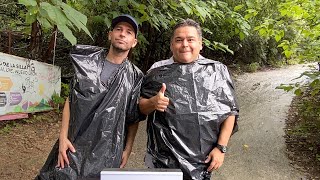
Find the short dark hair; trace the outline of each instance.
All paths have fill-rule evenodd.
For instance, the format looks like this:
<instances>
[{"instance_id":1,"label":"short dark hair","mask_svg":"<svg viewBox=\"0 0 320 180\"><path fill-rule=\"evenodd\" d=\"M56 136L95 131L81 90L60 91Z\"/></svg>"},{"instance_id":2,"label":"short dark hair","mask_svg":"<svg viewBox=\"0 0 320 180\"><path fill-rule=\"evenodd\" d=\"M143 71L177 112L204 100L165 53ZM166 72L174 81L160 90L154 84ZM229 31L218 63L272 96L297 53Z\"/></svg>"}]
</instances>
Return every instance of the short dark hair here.
<instances>
[{"instance_id":1,"label":"short dark hair","mask_svg":"<svg viewBox=\"0 0 320 180\"><path fill-rule=\"evenodd\" d=\"M197 24L197 22L193 20L188 18L189 19L183 19L176 24L173 28L172 36L171 37L171 41L174 35L175 30L181 27L189 26L194 27L195 27L200 38L202 38L202 31L200 26L198 22Z\"/></svg>"}]
</instances>

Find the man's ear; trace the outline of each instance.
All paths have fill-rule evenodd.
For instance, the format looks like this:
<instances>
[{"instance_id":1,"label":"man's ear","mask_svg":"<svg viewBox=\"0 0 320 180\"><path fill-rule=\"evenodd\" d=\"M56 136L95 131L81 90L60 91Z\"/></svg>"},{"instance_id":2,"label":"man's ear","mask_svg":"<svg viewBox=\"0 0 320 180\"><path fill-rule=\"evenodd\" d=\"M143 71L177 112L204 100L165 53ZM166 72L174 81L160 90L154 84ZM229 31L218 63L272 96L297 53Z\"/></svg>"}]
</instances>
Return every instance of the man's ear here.
<instances>
[{"instance_id":1,"label":"man's ear","mask_svg":"<svg viewBox=\"0 0 320 180\"><path fill-rule=\"evenodd\" d=\"M201 51L203 48L203 44L202 39L199 41L201 47L200 48Z\"/></svg>"},{"instance_id":2,"label":"man's ear","mask_svg":"<svg viewBox=\"0 0 320 180\"><path fill-rule=\"evenodd\" d=\"M137 42L137 38L135 38L133 44L131 48L134 48L137 44L138 40Z\"/></svg>"},{"instance_id":3,"label":"man's ear","mask_svg":"<svg viewBox=\"0 0 320 180\"><path fill-rule=\"evenodd\" d=\"M111 38L111 31L109 31L108 34L108 39L110 42Z\"/></svg>"}]
</instances>

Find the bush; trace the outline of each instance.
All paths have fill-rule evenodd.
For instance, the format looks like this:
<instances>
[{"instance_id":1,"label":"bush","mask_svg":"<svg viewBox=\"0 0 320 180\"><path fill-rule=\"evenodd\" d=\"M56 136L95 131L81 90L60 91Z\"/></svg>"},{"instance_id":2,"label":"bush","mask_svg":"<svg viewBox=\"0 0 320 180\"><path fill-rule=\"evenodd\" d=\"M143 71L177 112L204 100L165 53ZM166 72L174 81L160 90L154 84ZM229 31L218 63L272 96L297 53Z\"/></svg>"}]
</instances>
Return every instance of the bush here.
<instances>
[{"instance_id":1,"label":"bush","mask_svg":"<svg viewBox=\"0 0 320 180\"><path fill-rule=\"evenodd\" d=\"M70 90L69 84L67 83L65 83L61 82L61 90L60 97L61 97L65 99L69 96Z\"/></svg>"},{"instance_id":2,"label":"bush","mask_svg":"<svg viewBox=\"0 0 320 180\"><path fill-rule=\"evenodd\" d=\"M256 72L260 67L259 63L255 62L254 63L250 63L247 67L246 70L249 72Z\"/></svg>"}]
</instances>

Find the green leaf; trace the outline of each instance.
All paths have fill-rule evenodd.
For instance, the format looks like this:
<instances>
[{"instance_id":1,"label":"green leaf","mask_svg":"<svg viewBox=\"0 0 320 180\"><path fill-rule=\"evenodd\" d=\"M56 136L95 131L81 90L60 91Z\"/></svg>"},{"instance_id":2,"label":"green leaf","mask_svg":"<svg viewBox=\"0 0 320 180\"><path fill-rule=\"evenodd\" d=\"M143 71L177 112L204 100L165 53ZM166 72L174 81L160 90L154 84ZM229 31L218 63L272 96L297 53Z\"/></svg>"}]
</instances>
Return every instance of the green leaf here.
<instances>
[{"instance_id":1,"label":"green leaf","mask_svg":"<svg viewBox=\"0 0 320 180\"><path fill-rule=\"evenodd\" d=\"M247 21L241 21L238 23L240 23L243 30L247 30L251 29L251 27Z\"/></svg>"},{"instance_id":2,"label":"green leaf","mask_svg":"<svg viewBox=\"0 0 320 180\"><path fill-rule=\"evenodd\" d=\"M286 16L288 13L288 11L284 9L280 10L281 17L282 16Z\"/></svg>"},{"instance_id":3,"label":"green leaf","mask_svg":"<svg viewBox=\"0 0 320 180\"><path fill-rule=\"evenodd\" d=\"M62 3L61 6L63 8L64 12L68 12L68 14L69 14L74 18L81 22L82 24L86 25L87 21L87 17L80 12L74 9L68 5L64 3Z\"/></svg>"},{"instance_id":4,"label":"green leaf","mask_svg":"<svg viewBox=\"0 0 320 180\"><path fill-rule=\"evenodd\" d=\"M63 0L51 0L52 4L56 5L60 5L62 1Z\"/></svg>"},{"instance_id":5,"label":"green leaf","mask_svg":"<svg viewBox=\"0 0 320 180\"><path fill-rule=\"evenodd\" d=\"M206 18L207 12L203 7L196 6L197 11L198 11L202 18Z\"/></svg>"},{"instance_id":6,"label":"green leaf","mask_svg":"<svg viewBox=\"0 0 320 180\"><path fill-rule=\"evenodd\" d=\"M104 22L107 26L109 29L111 26L111 22L109 18L107 17L105 17Z\"/></svg>"},{"instance_id":7,"label":"green leaf","mask_svg":"<svg viewBox=\"0 0 320 180\"><path fill-rule=\"evenodd\" d=\"M284 30L280 30L280 36L283 37L284 37L285 33Z\"/></svg>"},{"instance_id":8,"label":"green leaf","mask_svg":"<svg viewBox=\"0 0 320 180\"><path fill-rule=\"evenodd\" d=\"M120 0L118 3L119 6L127 6L127 0Z\"/></svg>"},{"instance_id":9,"label":"green leaf","mask_svg":"<svg viewBox=\"0 0 320 180\"><path fill-rule=\"evenodd\" d=\"M253 14L247 14L243 17L247 20L249 19L254 16L253 15Z\"/></svg>"},{"instance_id":10,"label":"green leaf","mask_svg":"<svg viewBox=\"0 0 320 180\"><path fill-rule=\"evenodd\" d=\"M31 24L36 21L37 17L37 15L32 13L28 11L26 14L26 22L27 24Z\"/></svg>"},{"instance_id":11,"label":"green leaf","mask_svg":"<svg viewBox=\"0 0 320 180\"><path fill-rule=\"evenodd\" d=\"M192 9L186 4L182 2L180 5L182 6L189 16L192 12Z\"/></svg>"},{"instance_id":12,"label":"green leaf","mask_svg":"<svg viewBox=\"0 0 320 180\"><path fill-rule=\"evenodd\" d=\"M77 42L76 38L73 34L71 30L65 25L58 24L57 26L59 30L63 33L65 38L73 45L75 45Z\"/></svg>"},{"instance_id":13,"label":"green leaf","mask_svg":"<svg viewBox=\"0 0 320 180\"><path fill-rule=\"evenodd\" d=\"M267 33L266 29L265 28L261 28L260 30L259 28L259 33L261 36L265 36Z\"/></svg>"},{"instance_id":14,"label":"green leaf","mask_svg":"<svg viewBox=\"0 0 320 180\"><path fill-rule=\"evenodd\" d=\"M28 9L28 12L30 15L34 15L38 13L39 11L39 7L37 6L32 6L32 7Z\"/></svg>"},{"instance_id":15,"label":"green leaf","mask_svg":"<svg viewBox=\"0 0 320 180\"><path fill-rule=\"evenodd\" d=\"M138 38L140 43L141 42L145 44L149 45L149 43L145 37L144 37L142 33L139 33Z\"/></svg>"},{"instance_id":16,"label":"green leaf","mask_svg":"<svg viewBox=\"0 0 320 180\"><path fill-rule=\"evenodd\" d=\"M141 17L139 18L139 22L143 22L148 21L150 20L150 16L146 13Z\"/></svg>"},{"instance_id":17,"label":"green leaf","mask_svg":"<svg viewBox=\"0 0 320 180\"><path fill-rule=\"evenodd\" d=\"M19 0L18 3L21 4L22 4L26 6L36 6L37 4L36 0Z\"/></svg>"},{"instance_id":18,"label":"green leaf","mask_svg":"<svg viewBox=\"0 0 320 180\"><path fill-rule=\"evenodd\" d=\"M240 33L240 32L239 28L235 27L235 32L236 34Z\"/></svg>"},{"instance_id":19,"label":"green leaf","mask_svg":"<svg viewBox=\"0 0 320 180\"><path fill-rule=\"evenodd\" d=\"M289 50L285 50L284 53L286 57L286 58L290 58L290 56L291 56L293 52Z\"/></svg>"},{"instance_id":20,"label":"green leaf","mask_svg":"<svg viewBox=\"0 0 320 180\"><path fill-rule=\"evenodd\" d=\"M74 24L76 25L79 30L81 29L85 31L87 35L88 35L92 38L91 34L87 28L86 25L87 21L87 17L81 13L72 8L71 7L64 3L62 3L63 11L67 18Z\"/></svg>"},{"instance_id":21,"label":"green leaf","mask_svg":"<svg viewBox=\"0 0 320 180\"><path fill-rule=\"evenodd\" d=\"M41 17L37 17L37 19L41 25L44 29L49 29L53 27L49 21L45 18Z\"/></svg>"},{"instance_id":22,"label":"green leaf","mask_svg":"<svg viewBox=\"0 0 320 180\"><path fill-rule=\"evenodd\" d=\"M313 89L311 93L311 96L314 96L319 93L320 89L318 88L314 89Z\"/></svg>"},{"instance_id":23,"label":"green leaf","mask_svg":"<svg viewBox=\"0 0 320 180\"><path fill-rule=\"evenodd\" d=\"M294 86L290 85L281 84L281 85L276 87L275 89L282 89L287 92L288 92L294 89Z\"/></svg>"},{"instance_id":24,"label":"green leaf","mask_svg":"<svg viewBox=\"0 0 320 180\"><path fill-rule=\"evenodd\" d=\"M234 11L237 11L243 8L245 6L243 5L239 5L234 7Z\"/></svg>"},{"instance_id":25,"label":"green leaf","mask_svg":"<svg viewBox=\"0 0 320 180\"><path fill-rule=\"evenodd\" d=\"M318 79L317 79L313 80L313 82L309 85L312 87L320 86L319 85L320 80Z\"/></svg>"},{"instance_id":26,"label":"green leaf","mask_svg":"<svg viewBox=\"0 0 320 180\"><path fill-rule=\"evenodd\" d=\"M239 33L240 40L243 40L245 38L245 34L242 32Z\"/></svg>"},{"instance_id":27,"label":"green leaf","mask_svg":"<svg viewBox=\"0 0 320 180\"><path fill-rule=\"evenodd\" d=\"M278 34L274 36L276 37L275 38L276 42L279 42L281 40L282 36Z\"/></svg>"},{"instance_id":28,"label":"green leaf","mask_svg":"<svg viewBox=\"0 0 320 180\"><path fill-rule=\"evenodd\" d=\"M46 2L42 2L40 5L40 7L44 9L47 13L49 17L45 17L45 18L50 19L56 24L60 24L65 25L67 24L68 20L65 16L63 12L62 13L61 9Z\"/></svg>"},{"instance_id":29,"label":"green leaf","mask_svg":"<svg viewBox=\"0 0 320 180\"><path fill-rule=\"evenodd\" d=\"M295 90L294 93L295 95L300 96L301 96L302 92L303 91L299 88Z\"/></svg>"}]
</instances>

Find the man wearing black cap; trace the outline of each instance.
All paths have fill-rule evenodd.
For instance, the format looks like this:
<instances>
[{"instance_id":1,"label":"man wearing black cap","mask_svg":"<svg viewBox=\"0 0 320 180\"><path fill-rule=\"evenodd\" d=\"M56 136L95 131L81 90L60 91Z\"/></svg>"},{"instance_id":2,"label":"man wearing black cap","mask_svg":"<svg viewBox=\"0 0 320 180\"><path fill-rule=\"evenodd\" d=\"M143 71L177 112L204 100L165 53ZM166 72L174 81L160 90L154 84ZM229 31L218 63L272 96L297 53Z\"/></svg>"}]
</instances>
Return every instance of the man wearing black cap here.
<instances>
[{"instance_id":1,"label":"man wearing black cap","mask_svg":"<svg viewBox=\"0 0 320 180\"><path fill-rule=\"evenodd\" d=\"M59 139L53 148L45 164L36 179L86 179L99 178L101 171L105 168L123 168L126 164L131 151L138 126L138 122L144 118L139 112L137 103L140 96L140 88L143 77L143 73L134 65L127 58L130 49L136 46L137 42L138 25L134 18L129 15L120 15L112 20L112 29L107 36L111 43L109 51L99 47L83 45L78 45L74 47L70 54L75 70L75 75L70 87L70 95L65 104L63 112L61 129Z\"/></svg>"}]
</instances>

